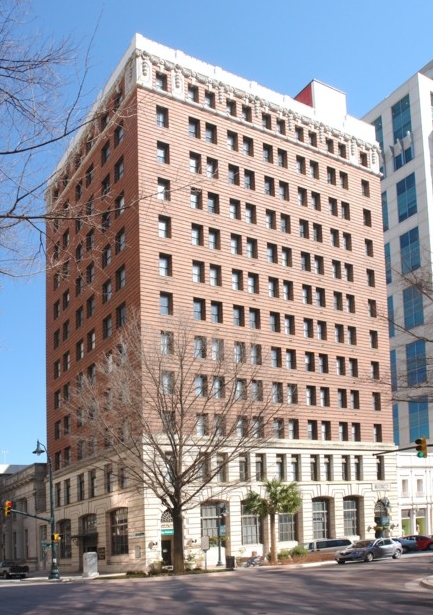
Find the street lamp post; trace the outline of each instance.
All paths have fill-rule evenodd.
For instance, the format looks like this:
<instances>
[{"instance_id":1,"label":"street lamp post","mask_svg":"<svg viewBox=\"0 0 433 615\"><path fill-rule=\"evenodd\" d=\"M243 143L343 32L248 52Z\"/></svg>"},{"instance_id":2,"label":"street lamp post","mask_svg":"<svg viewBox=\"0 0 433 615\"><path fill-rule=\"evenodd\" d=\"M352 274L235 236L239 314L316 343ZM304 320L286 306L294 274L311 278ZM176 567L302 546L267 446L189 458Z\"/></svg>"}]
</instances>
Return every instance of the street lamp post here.
<instances>
[{"instance_id":1,"label":"street lamp post","mask_svg":"<svg viewBox=\"0 0 433 615\"><path fill-rule=\"evenodd\" d=\"M45 452L47 456L48 467L49 471L49 484L50 506L50 514L51 544L51 553L52 555L50 572L48 578L56 580L60 579L60 575L57 563L57 544L55 538L54 500L52 460L47 450L45 445L41 444L38 439L36 448L33 452L33 454L40 455Z\"/></svg>"},{"instance_id":2,"label":"street lamp post","mask_svg":"<svg viewBox=\"0 0 433 615\"><path fill-rule=\"evenodd\" d=\"M220 567L224 566L221 557L221 524L222 516L225 512L225 505L224 503L220 503L218 504L217 505L217 510L218 514L217 519L217 531L218 553L218 560L216 566Z\"/></svg>"}]
</instances>

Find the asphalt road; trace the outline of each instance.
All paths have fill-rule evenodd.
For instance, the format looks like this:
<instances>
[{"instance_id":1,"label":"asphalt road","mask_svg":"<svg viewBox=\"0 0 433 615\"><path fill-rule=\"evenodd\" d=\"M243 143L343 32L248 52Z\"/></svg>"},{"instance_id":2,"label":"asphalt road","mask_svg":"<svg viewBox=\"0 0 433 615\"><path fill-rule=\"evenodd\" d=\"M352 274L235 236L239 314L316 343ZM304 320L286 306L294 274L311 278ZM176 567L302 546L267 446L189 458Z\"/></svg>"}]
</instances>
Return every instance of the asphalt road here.
<instances>
[{"instance_id":1,"label":"asphalt road","mask_svg":"<svg viewBox=\"0 0 433 615\"><path fill-rule=\"evenodd\" d=\"M10 582L0 581L0 615L137 615L152 614L175 615L352 615L358 613L373 615L402 614L431 615L433 606L433 584L431 591L419 586L419 580L433 574L433 562L432 553L421 557L406 556L398 560L388 560L342 566L332 565L294 569L290 567L242 569L230 572L191 576L129 580L101 580L84 581L76 580L61 583L24 581Z\"/></svg>"}]
</instances>

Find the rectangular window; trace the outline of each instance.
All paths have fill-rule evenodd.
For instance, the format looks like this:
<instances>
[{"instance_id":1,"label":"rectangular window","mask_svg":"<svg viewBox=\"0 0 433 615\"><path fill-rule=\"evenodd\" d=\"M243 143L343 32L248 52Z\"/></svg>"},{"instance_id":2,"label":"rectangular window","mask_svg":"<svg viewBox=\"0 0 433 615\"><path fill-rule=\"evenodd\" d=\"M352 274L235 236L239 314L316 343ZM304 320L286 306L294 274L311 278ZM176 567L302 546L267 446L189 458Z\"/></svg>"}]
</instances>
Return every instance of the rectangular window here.
<instances>
[{"instance_id":1,"label":"rectangular window","mask_svg":"<svg viewBox=\"0 0 433 615\"><path fill-rule=\"evenodd\" d=\"M264 192L266 195L273 196L275 195L274 179L270 177L266 176L264 178Z\"/></svg>"},{"instance_id":2,"label":"rectangular window","mask_svg":"<svg viewBox=\"0 0 433 615\"><path fill-rule=\"evenodd\" d=\"M161 238L170 238L171 236L171 218L170 218L166 216L159 216L158 221L158 236Z\"/></svg>"},{"instance_id":3,"label":"rectangular window","mask_svg":"<svg viewBox=\"0 0 433 615\"><path fill-rule=\"evenodd\" d=\"M243 272L238 269L232 269L232 289L235 290L243 290Z\"/></svg>"},{"instance_id":4,"label":"rectangular window","mask_svg":"<svg viewBox=\"0 0 433 615\"><path fill-rule=\"evenodd\" d=\"M223 321L223 304L220 302L215 301L211 301L211 322L214 323L222 323Z\"/></svg>"},{"instance_id":5,"label":"rectangular window","mask_svg":"<svg viewBox=\"0 0 433 615\"><path fill-rule=\"evenodd\" d=\"M103 321L103 338L106 339L112 335L113 329L112 323L112 319L111 315L108 315Z\"/></svg>"},{"instance_id":6,"label":"rectangular window","mask_svg":"<svg viewBox=\"0 0 433 615\"><path fill-rule=\"evenodd\" d=\"M206 122L205 127L205 140L206 142L216 144L217 142L217 127L214 125Z\"/></svg>"},{"instance_id":7,"label":"rectangular window","mask_svg":"<svg viewBox=\"0 0 433 615\"><path fill-rule=\"evenodd\" d=\"M411 286L404 289L403 292L404 320L406 329L411 329L424 324L423 295L422 291L416 286Z\"/></svg>"},{"instance_id":8,"label":"rectangular window","mask_svg":"<svg viewBox=\"0 0 433 615\"><path fill-rule=\"evenodd\" d=\"M250 329L260 329L261 325L260 320L260 310L256 308L250 308L249 311L249 323Z\"/></svg>"},{"instance_id":9,"label":"rectangular window","mask_svg":"<svg viewBox=\"0 0 433 615\"><path fill-rule=\"evenodd\" d=\"M348 174L344 172L340 171L340 186L344 189L348 190L349 189Z\"/></svg>"},{"instance_id":10,"label":"rectangular window","mask_svg":"<svg viewBox=\"0 0 433 615\"><path fill-rule=\"evenodd\" d=\"M418 340L406 345L407 383L409 387L418 385L427 381L427 368L426 345L425 340Z\"/></svg>"},{"instance_id":11,"label":"rectangular window","mask_svg":"<svg viewBox=\"0 0 433 615\"><path fill-rule=\"evenodd\" d=\"M220 231L217 229L209 228L208 235L208 243L209 249L215 250L219 250L221 249L220 242Z\"/></svg>"},{"instance_id":12,"label":"rectangular window","mask_svg":"<svg viewBox=\"0 0 433 615\"><path fill-rule=\"evenodd\" d=\"M287 153L285 150L279 149L277 151L277 163L279 167L287 168Z\"/></svg>"},{"instance_id":13,"label":"rectangular window","mask_svg":"<svg viewBox=\"0 0 433 615\"><path fill-rule=\"evenodd\" d=\"M193 318L196 320L205 320L206 318L205 307L205 301L204 299L194 298L193 301Z\"/></svg>"},{"instance_id":14,"label":"rectangular window","mask_svg":"<svg viewBox=\"0 0 433 615\"><path fill-rule=\"evenodd\" d=\"M199 94L197 86L189 85L188 84L187 95L187 99L191 102L198 102L199 98L198 97Z\"/></svg>"},{"instance_id":15,"label":"rectangular window","mask_svg":"<svg viewBox=\"0 0 433 615\"><path fill-rule=\"evenodd\" d=\"M200 137L200 123L197 119L190 117L188 123L188 133L191 138L195 138L199 139Z\"/></svg>"},{"instance_id":16,"label":"rectangular window","mask_svg":"<svg viewBox=\"0 0 433 615\"><path fill-rule=\"evenodd\" d=\"M190 207L193 209L202 209L202 191L195 188L191 188L190 195Z\"/></svg>"},{"instance_id":17,"label":"rectangular window","mask_svg":"<svg viewBox=\"0 0 433 615\"><path fill-rule=\"evenodd\" d=\"M262 345L253 343L250 347L250 359L251 365L261 365L262 363L262 357L261 346Z\"/></svg>"},{"instance_id":18,"label":"rectangular window","mask_svg":"<svg viewBox=\"0 0 433 615\"><path fill-rule=\"evenodd\" d=\"M158 200L167 201L171 200L170 199L170 182L171 181L160 178L158 178L157 183L157 196Z\"/></svg>"},{"instance_id":19,"label":"rectangular window","mask_svg":"<svg viewBox=\"0 0 433 615\"><path fill-rule=\"evenodd\" d=\"M173 298L171 293L160 292L160 315L166 316L168 315L172 315L173 313Z\"/></svg>"},{"instance_id":20,"label":"rectangular window","mask_svg":"<svg viewBox=\"0 0 433 615\"><path fill-rule=\"evenodd\" d=\"M255 190L255 175L253 171L248 170L244 170L244 188L248 190Z\"/></svg>"},{"instance_id":21,"label":"rectangular window","mask_svg":"<svg viewBox=\"0 0 433 615\"><path fill-rule=\"evenodd\" d=\"M123 326L126 322L126 307L125 303L122 303L121 305L116 308L116 324L117 328L119 328Z\"/></svg>"},{"instance_id":22,"label":"rectangular window","mask_svg":"<svg viewBox=\"0 0 433 615\"><path fill-rule=\"evenodd\" d=\"M253 273L249 273L247 278L248 292L252 294L258 294L259 292L259 278L258 274Z\"/></svg>"},{"instance_id":23,"label":"rectangular window","mask_svg":"<svg viewBox=\"0 0 433 615\"><path fill-rule=\"evenodd\" d=\"M218 179L218 161L215 159L207 157L206 162L206 176L210 179Z\"/></svg>"},{"instance_id":24,"label":"rectangular window","mask_svg":"<svg viewBox=\"0 0 433 615\"><path fill-rule=\"evenodd\" d=\"M163 73L157 72L155 74L155 89L165 91L167 91L167 75Z\"/></svg>"},{"instance_id":25,"label":"rectangular window","mask_svg":"<svg viewBox=\"0 0 433 615\"><path fill-rule=\"evenodd\" d=\"M168 109L157 105L156 110L156 124L158 127L162 127L167 128L168 126Z\"/></svg>"},{"instance_id":26,"label":"rectangular window","mask_svg":"<svg viewBox=\"0 0 433 615\"><path fill-rule=\"evenodd\" d=\"M256 206L252 204L247 203L245 206L245 222L249 224L255 224L257 223L256 210Z\"/></svg>"},{"instance_id":27,"label":"rectangular window","mask_svg":"<svg viewBox=\"0 0 433 615\"><path fill-rule=\"evenodd\" d=\"M205 282L204 271L204 262L194 261L192 263L192 281L196 283L203 283Z\"/></svg>"},{"instance_id":28,"label":"rectangular window","mask_svg":"<svg viewBox=\"0 0 433 615\"><path fill-rule=\"evenodd\" d=\"M252 156L254 155L253 148L253 141L251 138L244 136L243 139L243 153L248 156Z\"/></svg>"},{"instance_id":29,"label":"rectangular window","mask_svg":"<svg viewBox=\"0 0 433 615\"><path fill-rule=\"evenodd\" d=\"M189 157L189 168L190 172L197 174L201 173L201 157L198 153L190 152Z\"/></svg>"},{"instance_id":30,"label":"rectangular window","mask_svg":"<svg viewBox=\"0 0 433 615\"><path fill-rule=\"evenodd\" d=\"M221 266L217 265L210 265L209 268L209 284L212 286L221 286L222 282L221 279Z\"/></svg>"},{"instance_id":31,"label":"rectangular window","mask_svg":"<svg viewBox=\"0 0 433 615\"><path fill-rule=\"evenodd\" d=\"M198 246L203 245L203 226L194 224L192 224L191 227L191 243L192 245L196 245Z\"/></svg>"},{"instance_id":32,"label":"rectangular window","mask_svg":"<svg viewBox=\"0 0 433 615\"><path fill-rule=\"evenodd\" d=\"M277 312L270 312L269 316L270 330L272 332L280 332L280 314Z\"/></svg>"},{"instance_id":33,"label":"rectangular window","mask_svg":"<svg viewBox=\"0 0 433 615\"><path fill-rule=\"evenodd\" d=\"M219 196L216 194L212 193L208 193L207 205L208 207L208 213L217 214L219 214Z\"/></svg>"},{"instance_id":34,"label":"rectangular window","mask_svg":"<svg viewBox=\"0 0 433 615\"><path fill-rule=\"evenodd\" d=\"M230 199L229 206L229 217L232 219L240 220L241 218L241 210L240 201L234 199Z\"/></svg>"},{"instance_id":35,"label":"rectangular window","mask_svg":"<svg viewBox=\"0 0 433 615\"><path fill-rule=\"evenodd\" d=\"M239 185L239 167L235 165L229 164L228 167L228 183L232 185Z\"/></svg>"},{"instance_id":36,"label":"rectangular window","mask_svg":"<svg viewBox=\"0 0 433 615\"><path fill-rule=\"evenodd\" d=\"M241 255L242 253L242 237L239 235L235 234L231 234L230 241L231 250L231 254L236 255Z\"/></svg>"},{"instance_id":37,"label":"rectangular window","mask_svg":"<svg viewBox=\"0 0 433 615\"><path fill-rule=\"evenodd\" d=\"M278 279L276 278L268 278L268 296L272 298L277 298L279 295L279 290Z\"/></svg>"},{"instance_id":38,"label":"rectangular window","mask_svg":"<svg viewBox=\"0 0 433 615\"><path fill-rule=\"evenodd\" d=\"M247 238L246 243L246 254L247 258L257 259L258 257L257 240L252 238Z\"/></svg>"},{"instance_id":39,"label":"rectangular window","mask_svg":"<svg viewBox=\"0 0 433 615\"><path fill-rule=\"evenodd\" d=\"M292 252L291 248L283 247L281 251L281 265L285 267L292 267Z\"/></svg>"},{"instance_id":40,"label":"rectangular window","mask_svg":"<svg viewBox=\"0 0 433 615\"><path fill-rule=\"evenodd\" d=\"M238 149L238 137L237 133L236 133L229 131L227 133L227 146L229 150L237 151Z\"/></svg>"},{"instance_id":41,"label":"rectangular window","mask_svg":"<svg viewBox=\"0 0 433 615\"><path fill-rule=\"evenodd\" d=\"M119 181L124 175L124 160L122 156L116 163L114 167L114 176L115 182Z\"/></svg>"},{"instance_id":42,"label":"rectangular window","mask_svg":"<svg viewBox=\"0 0 433 615\"><path fill-rule=\"evenodd\" d=\"M159 253L159 275L164 277L168 276L172 276L172 259L171 255L163 254Z\"/></svg>"},{"instance_id":43,"label":"rectangular window","mask_svg":"<svg viewBox=\"0 0 433 615\"><path fill-rule=\"evenodd\" d=\"M370 197L370 186L369 182L365 180L361 180L361 194L366 197Z\"/></svg>"},{"instance_id":44,"label":"rectangular window","mask_svg":"<svg viewBox=\"0 0 433 615\"><path fill-rule=\"evenodd\" d=\"M242 306L234 305L233 308L233 325L237 327L243 327L245 324L244 307Z\"/></svg>"},{"instance_id":45,"label":"rectangular window","mask_svg":"<svg viewBox=\"0 0 433 615\"><path fill-rule=\"evenodd\" d=\"M418 226L400 236L400 244L401 264L402 274L406 274L419 268L421 264L421 261Z\"/></svg>"},{"instance_id":46,"label":"rectangular window","mask_svg":"<svg viewBox=\"0 0 433 615\"><path fill-rule=\"evenodd\" d=\"M311 206L314 210L319 211L321 210L321 199L320 194L315 192L311 192Z\"/></svg>"},{"instance_id":47,"label":"rectangular window","mask_svg":"<svg viewBox=\"0 0 433 615\"><path fill-rule=\"evenodd\" d=\"M286 214L280 214L280 229L282 233L287 233L288 235L291 231L290 220L290 216Z\"/></svg>"}]
</instances>

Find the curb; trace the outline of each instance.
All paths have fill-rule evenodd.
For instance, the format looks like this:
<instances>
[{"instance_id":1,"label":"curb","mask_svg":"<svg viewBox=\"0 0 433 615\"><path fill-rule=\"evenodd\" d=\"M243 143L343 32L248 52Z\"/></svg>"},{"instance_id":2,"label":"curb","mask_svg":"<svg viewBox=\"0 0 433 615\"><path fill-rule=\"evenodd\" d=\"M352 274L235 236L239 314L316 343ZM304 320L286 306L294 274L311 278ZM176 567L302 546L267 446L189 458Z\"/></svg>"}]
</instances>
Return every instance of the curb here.
<instances>
[{"instance_id":1,"label":"curb","mask_svg":"<svg viewBox=\"0 0 433 615\"><path fill-rule=\"evenodd\" d=\"M426 589L431 590L433 590L433 576L430 576L423 579L419 582L419 585Z\"/></svg>"}]
</instances>

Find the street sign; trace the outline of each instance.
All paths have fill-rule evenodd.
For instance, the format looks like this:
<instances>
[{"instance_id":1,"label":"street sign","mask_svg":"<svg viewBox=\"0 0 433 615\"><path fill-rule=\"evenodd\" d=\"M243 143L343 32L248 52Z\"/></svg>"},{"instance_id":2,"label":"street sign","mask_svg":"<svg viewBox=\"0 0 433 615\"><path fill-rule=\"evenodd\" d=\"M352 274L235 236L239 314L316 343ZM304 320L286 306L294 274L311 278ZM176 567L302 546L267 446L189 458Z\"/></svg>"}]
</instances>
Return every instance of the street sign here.
<instances>
[{"instance_id":1,"label":"street sign","mask_svg":"<svg viewBox=\"0 0 433 615\"><path fill-rule=\"evenodd\" d=\"M174 529L172 528L170 529L161 529L161 535L168 536L174 535Z\"/></svg>"},{"instance_id":2,"label":"street sign","mask_svg":"<svg viewBox=\"0 0 433 615\"><path fill-rule=\"evenodd\" d=\"M42 548L51 548L52 545L51 542L42 542L41 545Z\"/></svg>"}]
</instances>

